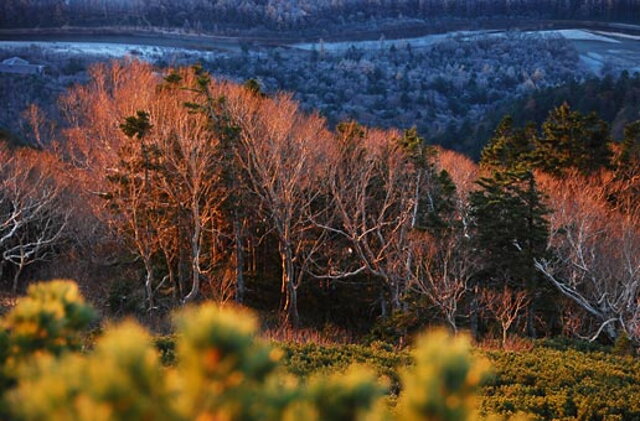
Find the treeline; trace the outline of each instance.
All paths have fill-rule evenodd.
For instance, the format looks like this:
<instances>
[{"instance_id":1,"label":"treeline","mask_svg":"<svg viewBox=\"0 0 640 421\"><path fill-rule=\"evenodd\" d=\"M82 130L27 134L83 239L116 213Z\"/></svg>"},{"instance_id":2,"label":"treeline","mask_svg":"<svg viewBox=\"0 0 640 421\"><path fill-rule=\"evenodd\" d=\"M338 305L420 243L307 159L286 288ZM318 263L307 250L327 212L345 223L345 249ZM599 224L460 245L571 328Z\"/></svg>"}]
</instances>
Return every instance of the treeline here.
<instances>
[{"instance_id":1,"label":"treeline","mask_svg":"<svg viewBox=\"0 0 640 421\"><path fill-rule=\"evenodd\" d=\"M479 158L481 147L492 137L493 131L505 114L510 114L516 124L523 125L529 122L542 123L548 115L548 111L567 102L576 110L587 114L593 112L610 124L612 133L615 139L619 140L623 138L626 125L640 118L638 107L640 103L640 75L623 72L617 78L609 75L602 78L592 78L582 81L571 81L556 87L543 88L526 95L522 98L507 102L484 114L479 122L477 118L466 118L460 121L458 125L453 125L441 134L433 137L433 141L447 145L452 141L468 145L478 144L479 148L464 149L468 153Z\"/></svg>"},{"instance_id":2,"label":"treeline","mask_svg":"<svg viewBox=\"0 0 640 421\"><path fill-rule=\"evenodd\" d=\"M460 1L438 0L324 0L320 1L300 0L188 0L177 3L164 0L141 1L115 0L53 0L37 1L5 0L0 8L0 27L22 27L78 25L130 25L176 27L200 30L212 30L232 26L247 28L259 26L270 29L282 30L359 22L374 18L392 18L404 16L432 19L441 17L474 18L485 16L528 17L538 18L612 20L637 23L640 18L640 3L636 0L515 0L464 0Z\"/></svg>"},{"instance_id":3,"label":"treeline","mask_svg":"<svg viewBox=\"0 0 640 421\"><path fill-rule=\"evenodd\" d=\"M454 331L464 326L479 336L495 331L505 342L510 331L533 336L557 334L595 338L604 332L611 341L621 336L640 339L640 244L638 186L640 171L640 123L627 126L624 143L612 144L608 125L597 116L578 113L564 105L552 111L542 125L519 128L505 118L485 150L479 167L462 155L428 146L414 131L373 130L348 121L329 132L322 117L302 113L288 95L265 96L254 81L242 86L213 80L201 68L164 71L162 76L148 65L115 63L92 67L90 84L73 87L58 102L66 123L49 139L41 139L50 170L61 197L72 201L12 201L11 195L24 189L26 198L43 191L27 179L22 188L4 187L1 237L22 250L28 245L41 244L39 253L18 251L35 270L17 280L38 277L34 256L41 256L48 275L75 277L89 288L109 290L111 311L140 291L144 312L159 312L204 297L220 301L230 300L265 309L279 308L285 320L292 324L354 321L361 326L380 316L374 335L399 336L429 323L446 323ZM15 223L29 213L21 208L59 211L24 227L24 236L16 236ZM8 175L19 169L37 175L42 162L16 156L22 164L2 167ZM92 279L96 270L113 276L106 286ZM4 258L5 273L15 274L21 267Z\"/></svg>"}]
</instances>

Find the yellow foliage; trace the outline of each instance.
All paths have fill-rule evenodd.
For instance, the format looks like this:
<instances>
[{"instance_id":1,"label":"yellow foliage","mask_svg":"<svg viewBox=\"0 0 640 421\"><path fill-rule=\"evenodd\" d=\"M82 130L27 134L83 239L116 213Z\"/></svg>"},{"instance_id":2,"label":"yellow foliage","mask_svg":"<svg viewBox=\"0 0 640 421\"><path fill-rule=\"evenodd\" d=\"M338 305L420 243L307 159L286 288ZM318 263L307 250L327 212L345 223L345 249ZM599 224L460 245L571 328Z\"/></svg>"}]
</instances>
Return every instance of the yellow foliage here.
<instances>
[{"instance_id":1,"label":"yellow foliage","mask_svg":"<svg viewBox=\"0 0 640 421\"><path fill-rule=\"evenodd\" d=\"M74 349L82 327L86 326L79 314L89 314L74 284L65 281L35 285L2 322L6 329L1 343L14 344L4 349L24 349L26 354L11 372L3 394L3 409L9 419L53 421L180 420L216 421L255 420L355 421L410 420L458 421L478 419L475 394L489 370L486 361L473 356L468 338L461 336L453 337L442 330L421 336L414 351L415 367L403 374L403 386L396 417L387 408L384 397L389 386L366 367L354 366L346 371L314 376L305 383L285 372L279 364L282 352L256 339L257 322L253 314L245 310L219 307L210 303L186 309L175 315L178 364L173 368L163 368L150 334L132 320L108 328L90 353L61 352L65 343L69 351ZM5 361L16 359L9 350Z\"/></svg>"}]
</instances>

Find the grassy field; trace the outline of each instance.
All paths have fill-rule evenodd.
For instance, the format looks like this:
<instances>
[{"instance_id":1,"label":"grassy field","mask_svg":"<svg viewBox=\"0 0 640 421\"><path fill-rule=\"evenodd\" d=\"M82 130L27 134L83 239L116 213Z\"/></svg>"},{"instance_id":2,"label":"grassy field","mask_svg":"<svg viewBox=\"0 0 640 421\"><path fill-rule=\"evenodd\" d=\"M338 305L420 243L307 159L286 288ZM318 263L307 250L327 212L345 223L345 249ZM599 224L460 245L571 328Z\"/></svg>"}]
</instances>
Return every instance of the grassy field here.
<instances>
[{"instance_id":1,"label":"grassy field","mask_svg":"<svg viewBox=\"0 0 640 421\"><path fill-rule=\"evenodd\" d=\"M478 353L489 359L493 369L493 377L483 388L482 407L484 411L503 414L528 413L538 420L640 420L640 359L636 357L615 355L609 348L585 343L555 339L536 341L531 349L520 351L486 350L477 349ZM356 345L331 345L276 343L285 353L284 364L291 373L305 378L318 373L330 373L344 370L353 363L363 364L375 369L379 376L387 378L391 384L391 395L389 401L393 404L399 391L399 374L403 369L411 370L411 360L410 351L396 349L388 344L376 343L370 346ZM163 354L166 363L171 363L173 356L171 338L161 338L157 343Z\"/></svg>"},{"instance_id":2,"label":"grassy field","mask_svg":"<svg viewBox=\"0 0 640 421\"><path fill-rule=\"evenodd\" d=\"M640 420L640 360L636 357L614 355L605 348L590 347L553 341L540 341L531 350L514 352L502 351L477 351L488 357L493 367L493 378L483 389L483 409L505 414L522 411L532 414L536 419L575 420ZM391 390L397 394L398 372L409 365L410 357L408 351L398 351L386 346L369 347L354 345L331 346L279 344L286 352L286 365L291 372L303 376L322 371L334 371L344 369L353 362L362 363L375 368L379 375L390 378L394 386Z\"/></svg>"},{"instance_id":3,"label":"grassy field","mask_svg":"<svg viewBox=\"0 0 640 421\"><path fill-rule=\"evenodd\" d=\"M483 389L483 410L507 414L523 411L532 414L535 419L576 420L640 420L640 361L637 357L613 355L607 348L555 340L537 341L531 350L513 352L477 350L491 361L494 375ZM398 372L403 369L410 369L410 352L383 345L364 346L356 345L323 346L311 344L301 345L280 343L280 347L286 351L285 364L292 373L305 377L317 372L332 372L342 370L355 361L375 368L379 375L388 377L392 384L392 393L398 394Z\"/></svg>"}]
</instances>

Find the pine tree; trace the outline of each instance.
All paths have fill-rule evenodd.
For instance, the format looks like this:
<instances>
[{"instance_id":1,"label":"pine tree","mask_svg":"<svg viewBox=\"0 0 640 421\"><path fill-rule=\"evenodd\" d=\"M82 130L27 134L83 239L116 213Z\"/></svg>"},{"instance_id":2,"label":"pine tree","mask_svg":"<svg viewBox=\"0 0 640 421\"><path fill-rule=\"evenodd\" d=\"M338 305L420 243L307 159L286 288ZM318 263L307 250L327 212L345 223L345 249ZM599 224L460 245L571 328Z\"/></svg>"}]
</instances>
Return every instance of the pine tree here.
<instances>
[{"instance_id":1,"label":"pine tree","mask_svg":"<svg viewBox=\"0 0 640 421\"><path fill-rule=\"evenodd\" d=\"M610 194L610 199L614 205L626 210L629 210L637 207L640 200L640 120L630 124L625 127L623 140L619 146L617 155L613 162L615 170L615 182L609 185L614 189Z\"/></svg>"},{"instance_id":2,"label":"pine tree","mask_svg":"<svg viewBox=\"0 0 640 421\"><path fill-rule=\"evenodd\" d=\"M402 137L398 139L399 144L408 155L416 170L419 191L418 200L413 228L431 231L435 233L452 227L455 215L456 187L448 172L437 168L435 162L438 152L433 146L427 145L425 140L419 135L416 129L412 128L404 132Z\"/></svg>"},{"instance_id":3,"label":"pine tree","mask_svg":"<svg viewBox=\"0 0 640 421\"><path fill-rule=\"evenodd\" d=\"M490 176L481 178L478 184L482 189L471 194L472 215L476 226L476 243L485 260L484 276L503 282L510 283L513 287L531 289L535 287L538 276L534 267L534 258L544 256L548 237L548 223L545 218L548 211L543 202L543 196L537 189L533 173L527 169L518 168L514 169L494 171Z\"/></svg>"},{"instance_id":4,"label":"pine tree","mask_svg":"<svg viewBox=\"0 0 640 421\"><path fill-rule=\"evenodd\" d=\"M575 168L585 174L589 174L609 166L611 157L609 129L608 124L602 120L594 113L585 116L577 111L572 111L569 105L565 103L551 111L547 119L543 124L543 135L536 139L535 166L548 173L560 176L567 168Z\"/></svg>"},{"instance_id":5,"label":"pine tree","mask_svg":"<svg viewBox=\"0 0 640 421\"><path fill-rule=\"evenodd\" d=\"M617 170L627 173L628 172L634 173L640 171L640 119L626 126L624 132L624 138L620 145L620 152L616 164Z\"/></svg>"},{"instance_id":6,"label":"pine tree","mask_svg":"<svg viewBox=\"0 0 640 421\"><path fill-rule=\"evenodd\" d=\"M481 166L488 169L505 168L511 168L531 161L536 134L536 129L534 125L529 125L523 129L513 127L513 120L510 116L506 116L501 122L495 131L493 136L481 154Z\"/></svg>"}]
</instances>

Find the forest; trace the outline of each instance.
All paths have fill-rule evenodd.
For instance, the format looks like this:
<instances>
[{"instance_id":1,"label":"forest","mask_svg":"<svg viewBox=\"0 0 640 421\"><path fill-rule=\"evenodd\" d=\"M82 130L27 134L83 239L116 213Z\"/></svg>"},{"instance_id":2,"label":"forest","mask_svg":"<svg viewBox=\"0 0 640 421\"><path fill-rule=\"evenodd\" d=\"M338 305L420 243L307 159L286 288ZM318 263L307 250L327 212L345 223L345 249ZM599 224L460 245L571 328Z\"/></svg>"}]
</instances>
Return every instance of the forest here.
<instances>
[{"instance_id":1,"label":"forest","mask_svg":"<svg viewBox=\"0 0 640 421\"><path fill-rule=\"evenodd\" d=\"M561 336L613 343L621 339L640 341L638 185L640 166L640 122L627 123L621 143L612 140L610 126L595 113L585 114L563 104L551 110L541 124L516 125L508 115L499 124L477 164L463 155L428 144L413 130L372 129L348 120L329 130L324 117L303 112L289 94L265 95L254 80L241 85L212 78L202 67L161 69L136 61L93 65L89 83L72 86L57 102L64 123L54 127L45 113L34 104L26 113L33 147L3 146L2 155L0 266L7 290L21 291L30 279L68 278L77 280L89 298L110 316L138 315L162 331L169 311L200 299L240 303L263 312L267 323L304 327L333 326L342 331L397 342L428 325L447 325L452 331L469 330L474 338L498 338L504 347L513 335L532 338Z\"/></svg>"},{"instance_id":2,"label":"forest","mask_svg":"<svg viewBox=\"0 0 640 421\"><path fill-rule=\"evenodd\" d=\"M159 67L199 61L205 69L218 77L241 83L249 79L256 79L264 92L272 94L282 91L292 92L300 107L307 112L319 111L332 127L345 120L354 120L371 127L408 129L415 126L421 136L440 145L462 152L476 159L503 115L523 108L516 100L540 91L587 79L591 73L581 65L579 54L569 41L559 35L516 32L508 32L497 36L485 35L451 35L428 47L413 47L407 43L381 40L374 48L354 47L333 51L319 42L308 51L280 48L254 49L202 57L165 53L148 60ZM71 84L88 81L87 68L94 62L108 60L99 56L74 56L53 51L41 46L25 46L0 51L0 59L18 56L47 66L47 75L29 78L7 75L0 78L0 99L8 105L0 116L0 126L25 142L32 138L20 115L32 104L36 104L55 121L61 120L55 100ZM617 76L621 71L611 66L611 74ZM551 107L539 107L546 113Z\"/></svg>"},{"instance_id":3,"label":"forest","mask_svg":"<svg viewBox=\"0 0 640 421\"><path fill-rule=\"evenodd\" d=\"M459 1L441 0L215 0L187 0L179 2L160 0L143 1L137 0L5 0L0 7L0 27L62 27L66 25L83 26L104 26L123 25L147 27L174 27L190 30L217 32L236 29L264 29L280 31L327 27L372 22L380 19L409 17L433 20L448 18L454 22L463 19L513 17L593 20L640 23L640 3L636 0L464 0Z\"/></svg>"}]
</instances>

